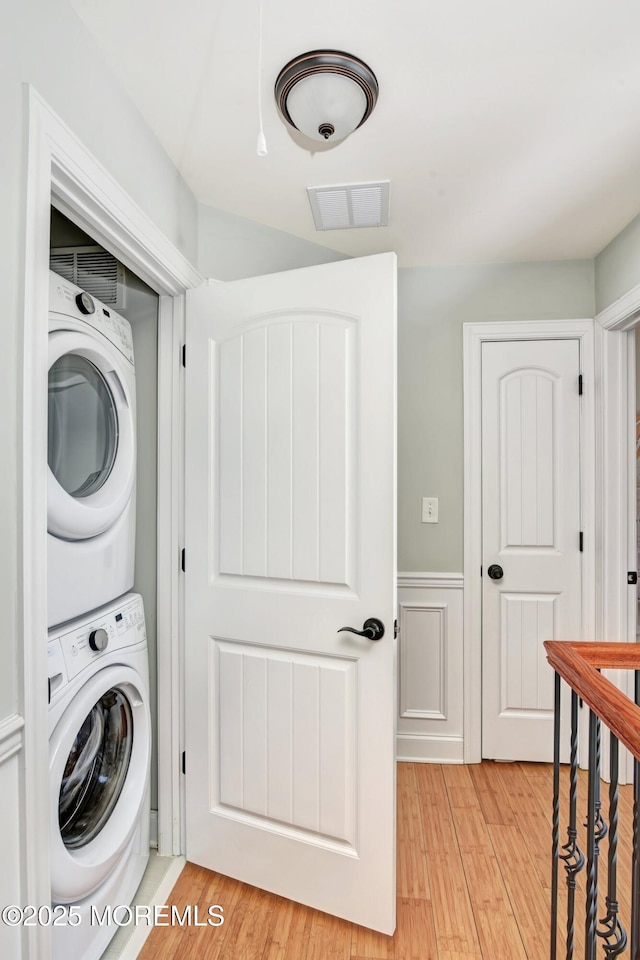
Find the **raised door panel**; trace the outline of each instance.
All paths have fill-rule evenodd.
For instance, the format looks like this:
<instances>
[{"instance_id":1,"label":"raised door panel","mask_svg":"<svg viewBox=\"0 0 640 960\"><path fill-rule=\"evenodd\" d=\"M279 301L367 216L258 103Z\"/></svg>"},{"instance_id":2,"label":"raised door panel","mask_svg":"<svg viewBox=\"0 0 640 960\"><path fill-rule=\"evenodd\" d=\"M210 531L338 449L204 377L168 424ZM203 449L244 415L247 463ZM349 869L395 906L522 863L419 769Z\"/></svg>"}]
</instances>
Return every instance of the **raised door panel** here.
<instances>
[{"instance_id":1,"label":"raised door panel","mask_svg":"<svg viewBox=\"0 0 640 960\"><path fill-rule=\"evenodd\" d=\"M499 670L501 698L500 715L504 717L519 715L530 717L538 711L544 711L548 716L553 709L553 689L552 676L544 652L543 642L548 639L556 639L555 612L557 596L528 594L518 595L503 593L501 597Z\"/></svg>"},{"instance_id":2,"label":"raised door panel","mask_svg":"<svg viewBox=\"0 0 640 960\"><path fill-rule=\"evenodd\" d=\"M356 413L355 321L325 315L317 317L272 317L222 342L218 347L217 376L220 392L218 417L220 444L217 501L220 509L218 574L354 588L355 581L355 520L351 474L355 465Z\"/></svg>"},{"instance_id":3,"label":"raised door panel","mask_svg":"<svg viewBox=\"0 0 640 960\"><path fill-rule=\"evenodd\" d=\"M356 756L357 662L346 658L324 657L307 654L285 655L281 651L224 641L213 641L212 656L217 658L217 668L211 671L212 713L219 717L219 774L212 782L211 806L220 814L240 818L260 817L262 828L288 833L304 831L306 842L337 842L356 851Z\"/></svg>"},{"instance_id":4,"label":"raised door panel","mask_svg":"<svg viewBox=\"0 0 640 960\"><path fill-rule=\"evenodd\" d=\"M501 427L500 470L504 494L501 505L500 525L502 552L514 548L557 548L557 530L555 522L559 492L558 485L557 457L554 453L554 442L559 433L557 420L562 416L558 378L546 372L526 369L506 376L500 381L500 404L499 415Z\"/></svg>"}]
</instances>

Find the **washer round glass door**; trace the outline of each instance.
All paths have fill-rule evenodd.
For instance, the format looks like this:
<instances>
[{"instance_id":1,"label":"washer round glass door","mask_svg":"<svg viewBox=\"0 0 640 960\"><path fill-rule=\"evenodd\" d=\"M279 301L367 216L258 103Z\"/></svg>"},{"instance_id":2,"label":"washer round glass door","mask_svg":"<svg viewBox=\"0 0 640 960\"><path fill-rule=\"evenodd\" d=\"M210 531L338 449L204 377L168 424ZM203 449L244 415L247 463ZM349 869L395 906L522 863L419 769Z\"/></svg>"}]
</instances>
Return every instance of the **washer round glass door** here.
<instances>
[{"instance_id":1,"label":"washer round glass door","mask_svg":"<svg viewBox=\"0 0 640 960\"><path fill-rule=\"evenodd\" d=\"M50 534L66 540L88 539L104 532L114 524L129 502L132 495L135 479L134 399L127 383L128 362L107 340L81 332L64 330L49 334L48 413L48 530Z\"/></svg>"},{"instance_id":2,"label":"washer round glass door","mask_svg":"<svg viewBox=\"0 0 640 960\"><path fill-rule=\"evenodd\" d=\"M133 718L130 704L121 689L110 688L99 699L88 714L78 732L68 756L61 783L58 808L59 828L64 845L69 849L78 849L91 842L107 822L120 796L130 762L133 737Z\"/></svg>"},{"instance_id":3,"label":"washer round glass door","mask_svg":"<svg viewBox=\"0 0 640 960\"><path fill-rule=\"evenodd\" d=\"M125 664L105 666L79 688L56 723L50 737L50 818L52 899L57 903L72 903L87 897L105 881L135 843L143 815L148 817L148 801L151 737L148 685L136 670Z\"/></svg>"}]
</instances>

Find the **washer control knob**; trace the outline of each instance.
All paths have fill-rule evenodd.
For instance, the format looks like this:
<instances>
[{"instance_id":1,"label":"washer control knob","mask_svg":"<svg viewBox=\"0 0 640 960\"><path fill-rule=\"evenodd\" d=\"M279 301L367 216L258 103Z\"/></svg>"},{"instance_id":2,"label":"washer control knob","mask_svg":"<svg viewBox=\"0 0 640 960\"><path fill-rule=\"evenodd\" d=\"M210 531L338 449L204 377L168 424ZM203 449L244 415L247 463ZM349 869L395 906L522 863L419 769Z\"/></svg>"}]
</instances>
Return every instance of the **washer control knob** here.
<instances>
[{"instance_id":1,"label":"washer control knob","mask_svg":"<svg viewBox=\"0 0 640 960\"><path fill-rule=\"evenodd\" d=\"M82 292L76 295L76 304L81 313L87 315L95 313L95 306L92 298L87 292Z\"/></svg>"},{"instance_id":2,"label":"washer control knob","mask_svg":"<svg viewBox=\"0 0 640 960\"><path fill-rule=\"evenodd\" d=\"M105 629L99 628L99 629L91 631L89 637L89 644L91 649L97 652L103 651L108 646L108 635Z\"/></svg>"}]
</instances>

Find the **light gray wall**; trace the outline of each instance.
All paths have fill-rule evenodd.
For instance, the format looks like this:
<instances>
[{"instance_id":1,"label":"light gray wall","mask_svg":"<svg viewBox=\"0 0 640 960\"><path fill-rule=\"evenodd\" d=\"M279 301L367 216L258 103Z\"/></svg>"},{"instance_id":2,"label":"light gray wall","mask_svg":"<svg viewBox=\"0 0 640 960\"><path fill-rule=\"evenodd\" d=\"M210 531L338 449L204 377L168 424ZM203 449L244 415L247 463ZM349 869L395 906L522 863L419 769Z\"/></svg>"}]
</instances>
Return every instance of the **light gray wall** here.
<instances>
[{"instance_id":1,"label":"light gray wall","mask_svg":"<svg viewBox=\"0 0 640 960\"><path fill-rule=\"evenodd\" d=\"M595 259L595 284L596 312L600 312L640 283L640 216L638 216L599 253Z\"/></svg>"},{"instance_id":2,"label":"light gray wall","mask_svg":"<svg viewBox=\"0 0 640 960\"><path fill-rule=\"evenodd\" d=\"M289 234L232 214L201 204L199 208L198 227L198 268L202 276L228 281L347 259L345 255L319 244L312 243Z\"/></svg>"},{"instance_id":3,"label":"light gray wall","mask_svg":"<svg viewBox=\"0 0 640 960\"><path fill-rule=\"evenodd\" d=\"M398 471L399 525L398 564L401 571L461 572L463 568L463 393L462 326L464 322L564 319L593 317L593 261L565 261L549 263L498 264L486 266L415 268L399 270L399 311L398 412L399 430ZM439 497L439 524L421 524L421 497Z\"/></svg>"}]
</instances>

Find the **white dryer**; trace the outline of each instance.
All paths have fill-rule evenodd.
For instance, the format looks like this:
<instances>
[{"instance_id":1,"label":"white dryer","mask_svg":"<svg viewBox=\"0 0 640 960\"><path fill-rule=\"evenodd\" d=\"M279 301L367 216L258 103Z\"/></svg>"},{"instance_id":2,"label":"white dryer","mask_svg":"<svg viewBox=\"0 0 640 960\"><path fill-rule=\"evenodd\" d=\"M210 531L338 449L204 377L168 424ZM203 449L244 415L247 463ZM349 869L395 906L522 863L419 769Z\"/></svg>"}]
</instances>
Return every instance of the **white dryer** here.
<instances>
[{"instance_id":1,"label":"white dryer","mask_svg":"<svg viewBox=\"0 0 640 960\"><path fill-rule=\"evenodd\" d=\"M50 757L51 888L53 905L67 904L68 922L52 928L54 960L98 960L118 926L110 921L112 908L129 905L142 877L149 857L149 780L151 745L147 643L142 600L137 594L129 594L88 618L82 618L49 633L48 649Z\"/></svg>"},{"instance_id":2,"label":"white dryer","mask_svg":"<svg viewBox=\"0 0 640 960\"><path fill-rule=\"evenodd\" d=\"M127 320L73 284L50 271L48 402L48 627L86 613L122 595L133 586L135 550L135 485L136 481L135 372L131 327Z\"/></svg>"}]
</instances>

